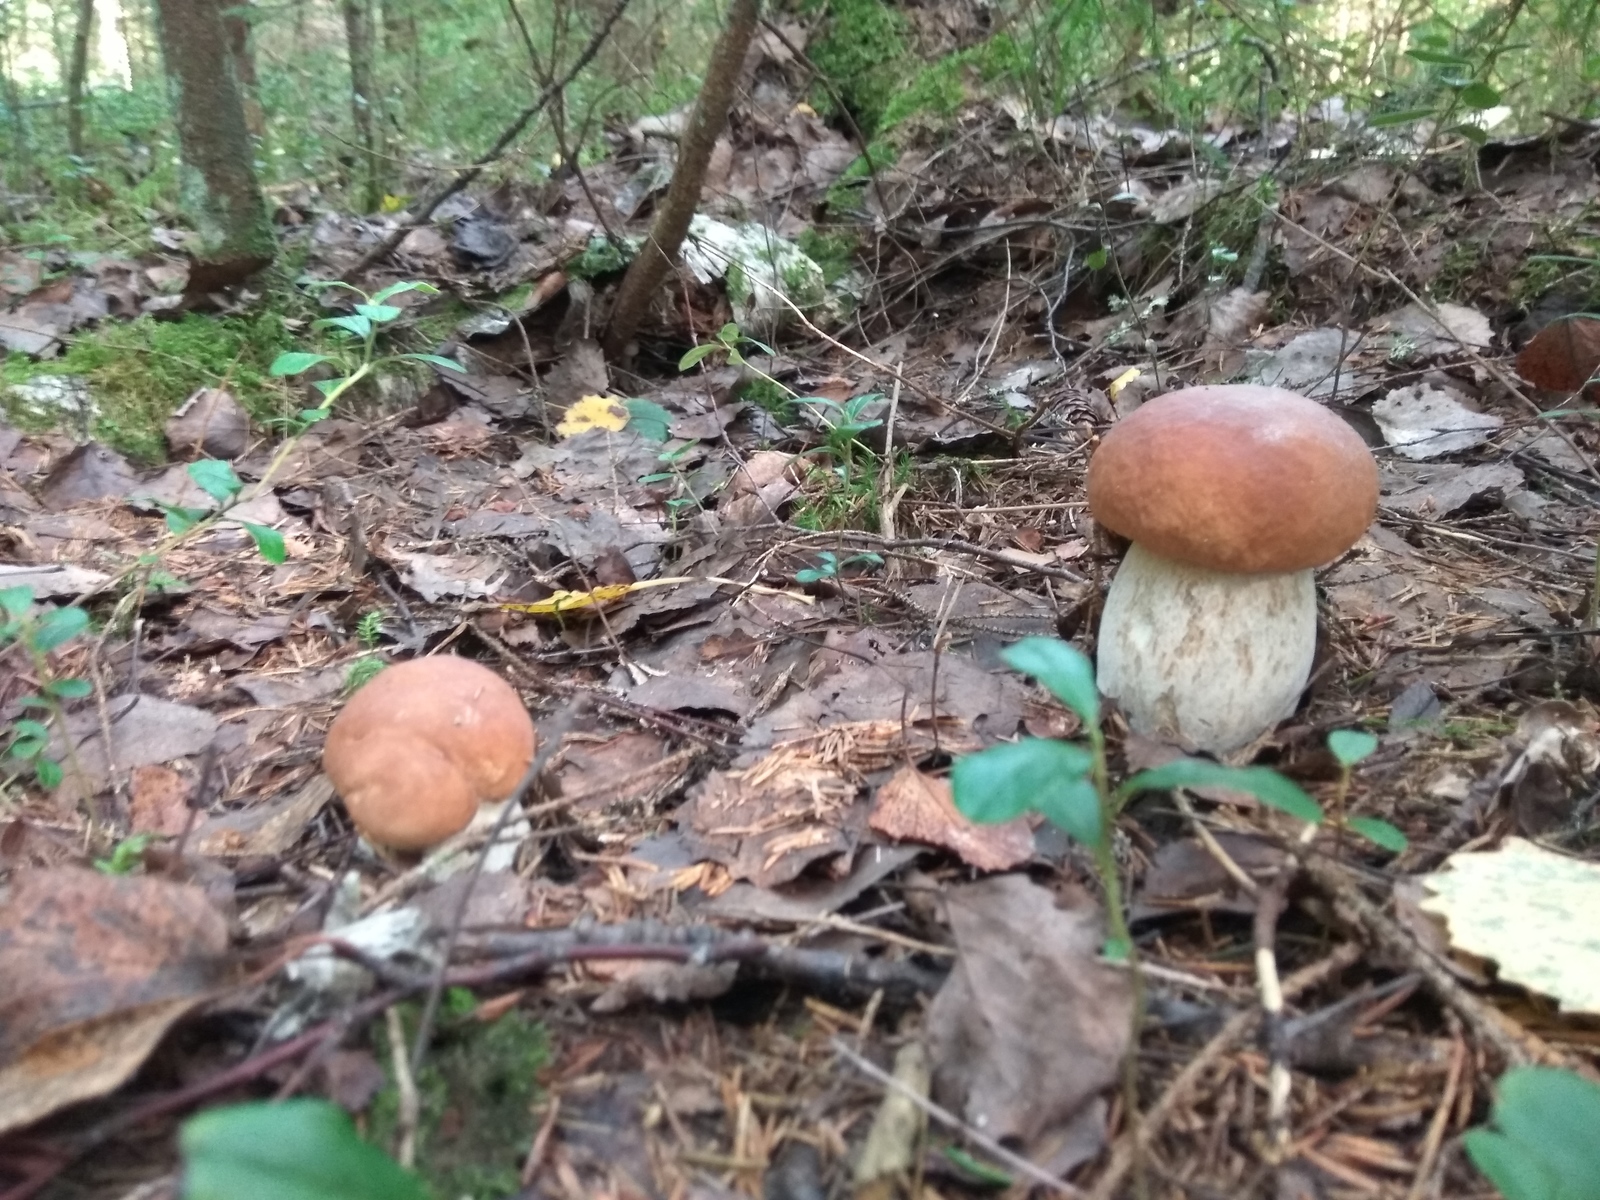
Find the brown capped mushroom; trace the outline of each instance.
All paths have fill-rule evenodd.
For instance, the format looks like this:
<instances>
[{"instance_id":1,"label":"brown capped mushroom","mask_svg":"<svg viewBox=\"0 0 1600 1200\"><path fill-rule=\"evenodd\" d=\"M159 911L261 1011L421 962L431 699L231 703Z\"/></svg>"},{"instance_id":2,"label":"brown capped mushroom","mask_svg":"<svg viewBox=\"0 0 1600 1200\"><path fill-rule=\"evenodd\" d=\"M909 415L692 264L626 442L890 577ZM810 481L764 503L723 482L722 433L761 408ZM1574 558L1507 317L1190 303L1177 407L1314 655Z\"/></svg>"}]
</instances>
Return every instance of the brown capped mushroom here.
<instances>
[{"instance_id":1,"label":"brown capped mushroom","mask_svg":"<svg viewBox=\"0 0 1600 1200\"><path fill-rule=\"evenodd\" d=\"M1315 648L1316 602L1312 569L1337 557L1357 541L1376 515L1377 467L1363 440L1343 421L1318 403L1282 389L1244 385L1185 389L1150 400L1107 432L1089 465L1088 500L1095 520L1134 542L1109 589L1099 634L1097 670L1100 690L1117 701L1135 730L1219 753L1244 745L1292 713L1309 677Z\"/></svg>"},{"instance_id":2,"label":"brown capped mushroom","mask_svg":"<svg viewBox=\"0 0 1600 1200\"><path fill-rule=\"evenodd\" d=\"M322 764L360 833L375 844L399 850L421 850L437 844L469 825L481 802L505 799L513 792L535 756L536 734L530 717L516 691L491 669L468 659L445 655L413 660L385 668L353 696L328 729Z\"/></svg>"}]
</instances>

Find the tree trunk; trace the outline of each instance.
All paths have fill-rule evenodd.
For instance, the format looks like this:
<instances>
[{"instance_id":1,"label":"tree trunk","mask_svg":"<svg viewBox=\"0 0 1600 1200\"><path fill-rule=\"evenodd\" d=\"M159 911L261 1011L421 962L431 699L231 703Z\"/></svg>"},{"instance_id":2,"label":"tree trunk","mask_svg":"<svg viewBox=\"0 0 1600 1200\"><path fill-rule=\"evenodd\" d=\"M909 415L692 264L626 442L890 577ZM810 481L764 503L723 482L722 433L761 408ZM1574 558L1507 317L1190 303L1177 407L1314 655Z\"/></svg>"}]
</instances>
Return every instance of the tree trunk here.
<instances>
[{"instance_id":1,"label":"tree trunk","mask_svg":"<svg viewBox=\"0 0 1600 1200\"><path fill-rule=\"evenodd\" d=\"M352 119L357 144L361 152L363 181L361 196L362 211L371 212L377 210L381 197L378 149L375 140L372 29L370 0L343 0L343 8L351 82Z\"/></svg>"},{"instance_id":2,"label":"tree trunk","mask_svg":"<svg viewBox=\"0 0 1600 1200\"><path fill-rule=\"evenodd\" d=\"M266 131L264 114L259 98L252 20L249 15L252 0L219 0L231 61L239 87L248 130L256 138L264 137Z\"/></svg>"},{"instance_id":3,"label":"tree trunk","mask_svg":"<svg viewBox=\"0 0 1600 1200\"><path fill-rule=\"evenodd\" d=\"M217 0L157 0L158 25L182 161L182 203L200 236L189 286L192 291L213 291L240 281L273 261L278 245L253 168L253 153Z\"/></svg>"},{"instance_id":4,"label":"tree trunk","mask_svg":"<svg viewBox=\"0 0 1600 1200\"><path fill-rule=\"evenodd\" d=\"M759 17L759 0L731 0L725 26L714 46L691 118L680 142L678 157L671 183L646 240L626 272L617 295L603 344L608 358L621 358L673 263L694 216L713 148L725 127L739 75Z\"/></svg>"},{"instance_id":5,"label":"tree trunk","mask_svg":"<svg viewBox=\"0 0 1600 1200\"><path fill-rule=\"evenodd\" d=\"M79 0L77 23L74 33L70 63L66 82L67 98L67 136L70 155L81 160L84 156L83 119L83 104L88 64L90 40L94 17L94 0Z\"/></svg>"}]
</instances>

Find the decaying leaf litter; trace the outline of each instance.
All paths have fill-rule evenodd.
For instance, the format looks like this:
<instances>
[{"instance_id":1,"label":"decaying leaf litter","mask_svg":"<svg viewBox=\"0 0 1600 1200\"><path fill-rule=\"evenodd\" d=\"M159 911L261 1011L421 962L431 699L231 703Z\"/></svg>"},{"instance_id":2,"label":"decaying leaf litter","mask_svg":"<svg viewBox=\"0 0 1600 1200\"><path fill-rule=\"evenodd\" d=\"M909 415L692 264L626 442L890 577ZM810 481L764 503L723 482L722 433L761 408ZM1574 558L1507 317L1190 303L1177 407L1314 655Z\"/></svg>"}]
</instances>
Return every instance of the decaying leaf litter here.
<instances>
[{"instance_id":1,"label":"decaying leaf litter","mask_svg":"<svg viewBox=\"0 0 1600 1200\"><path fill-rule=\"evenodd\" d=\"M384 1095L434 977L475 991L475 1016L448 1013L433 1060L450 1082L437 1122L500 1131L481 1148L532 1196L663 1195L966 1194L1004 1177L1041 1193L1123 1195L1139 1174L1154 1195L1453 1196L1483 1192L1455 1136L1483 1118L1489 1084L1513 1060L1592 1065L1595 944L1572 931L1594 910L1595 678L1590 643L1596 437L1582 416L1548 420L1594 372L1582 320L1550 324L1506 289L1528 256L1594 212L1596 143L1584 130L1431 153L1333 110L1270 131L1210 130L1222 167L1183 138L1110 119L1034 126L1004 106L972 108L955 143L912 149L855 190L866 253L832 284L770 250L748 215L792 240L857 151L796 101L794 56L770 39L718 155L685 265L624 364L596 347L614 249L664 186L671 152L645 128L558 193L509 186L460 197L406 239L372 282L426 278L475 302L446 347L468 369L310 426L245 517L282 535L285 561L265 563L236 521L167 553L134 608L117 602L131 567L165 535L158 506L207 504L182 464L201 449L259 480L278 448L217 389L174 418L171 468L153 474L80 437L0 431L3 584L121 618L57 653L63 670L94 683L53 736L60 786L23 792L0 839L8 871L0 1155L15 1196L56 1177L107 1197L171 1175L170 1122L193 1106L251 1095L328 1094L385 1132ZM1145 972L1135 1124L1118 1081L1133 1002L1127 970L1100 960L1101 902L1087 855L1047 825L974 826L956 811L945 777L951 758L1016 735L1072 736L1077 720L996 657L1010 641L1057 633L1088 649L1118 548L1087 517L1081 481L1097 436L1151 394L1227 378L1281 385L1322 400L1368 438L1383 472L1379 523L1320 578L1324 641L1308 702L1240 759L1273 764L1324 800L1399 825L1410 847L1397 856L1350 839L1284 884L1285 828L1243 796L1210 789L1140 801L1117 830ZM540 725L545 783L472 875L483 825L419 864L362 849L318 767L323 737L359 663L428 653L471 655L517 687ZM178 307L173 265L116 261L43 287L7 255L5 344L43 357L80 323ZM511 1016L543 1022L549 1055L505 1115L451 1048ZM383 222L320 210L307 192L281 214L325 278L344 272L388 231ZM1251 224L1277 267L1228 289L1191 247L1221 210ZM1126 773L1178 755L1111 720L1115 767ZM1342 728L1378 735L1345 787L1326 735ZM1256 944L1273 947L1287 1009L1262 1017ZM127 836L150 835L141 876L94 872ZM93 405L84 388L41 375L36 403ZM22 662L0 679L6 717L38 682ZM1447 303L1431 300L1468 242L1482 251ZM859 396L857 445L829 440ZM1270 1079L1288 1067L1288 1108L1272 1113ZM1585 306L1542 296L1547 318ZM722 343L681 373L684 349Z\"/></svg>"}]
</instances>

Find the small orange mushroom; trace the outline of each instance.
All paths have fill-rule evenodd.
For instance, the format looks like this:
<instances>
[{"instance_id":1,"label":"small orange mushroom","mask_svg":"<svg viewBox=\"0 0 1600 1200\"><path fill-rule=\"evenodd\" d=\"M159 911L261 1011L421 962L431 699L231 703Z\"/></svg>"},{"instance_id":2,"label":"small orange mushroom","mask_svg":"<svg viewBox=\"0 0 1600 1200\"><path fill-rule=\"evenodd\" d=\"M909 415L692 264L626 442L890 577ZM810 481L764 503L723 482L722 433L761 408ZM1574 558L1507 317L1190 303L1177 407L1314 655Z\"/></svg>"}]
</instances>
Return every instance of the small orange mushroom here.
<instances>
[{"instance_id":1,"label":"small orange mushroom","mask_svg":"<svg viewBox=\"0 0 1600 1200\"><path fill-rule=\"evenodd\" d=\"M531 718L515 690L491 669L468 659L447 655L413 660L384 669L356 693L332 723L325 742L323 766L359 831L372 843L397 850L420 850L436 845L468 826L482 803L508 798L533 760L537 738Z\"/></svg>"}]
</instances>

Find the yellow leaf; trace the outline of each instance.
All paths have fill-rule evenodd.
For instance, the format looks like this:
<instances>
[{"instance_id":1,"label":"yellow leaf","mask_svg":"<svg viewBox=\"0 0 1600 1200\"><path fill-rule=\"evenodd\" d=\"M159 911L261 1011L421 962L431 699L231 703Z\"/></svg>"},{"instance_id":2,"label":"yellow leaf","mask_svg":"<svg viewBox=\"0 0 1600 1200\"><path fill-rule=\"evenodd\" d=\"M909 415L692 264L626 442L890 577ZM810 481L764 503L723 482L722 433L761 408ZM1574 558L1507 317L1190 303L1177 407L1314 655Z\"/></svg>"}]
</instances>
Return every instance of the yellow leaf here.
<instances>
[{"instance_id":1,"label":"yellow leaf","mask_svg":"<svg viewBox=\"0 0 1600 1200\"><path fill-rule=\"evenodd\" d=\"M380 209L384 214L397 212L404 208L407 202L405 197L385 193L381 200Z\"/></svg>"},{"instance_id":2,"label":"yellow leaf","mask_svg":"<svg viewBox=\"0 0 1600 1200\"><path fill-rule=\"evenodd\" d=\"M556 616L600 607L615 602L636 591L692 581L689 577L674 577L598 587L587 592L558 591L542 601L530 603L501 604L500 609L540 616Z\"/></svg>"},{"instance_id":3,"label":"yellow leaf","mask_svg":"<svg viewBox=\"0 0 1600 1200\"><path fill-rule=\"evenodd\" d=\"M803 101L795 105L794 112L800 115L813 117L817 115L816 110L811 106Z\"/></svg>"},{"instance_id":4,"label":"yellow leaf","mask_svg":"<svg viewBox=\"0 0 1600 1200\"><path fill-rule=\"evenodd\" d=\"M1136 368L1129 368L1118 376L1108 387L1108 394L1110 399L1115 400L1126 386L1139 376L1141 372Z\"/></svg>"},{"instance_id":5,"label":"yellow leaf","mask_svg":"<svg viewBox=\"0 0 1600 1200\"><path fill-rule=\"evenodd\" d=\"M564 438L597 428L615 432L624 429L629 417L627 409L617 401L598 395L586 395L569 407L564 417L557 427L557 433Z\"/></svg>"}]
</instances>

